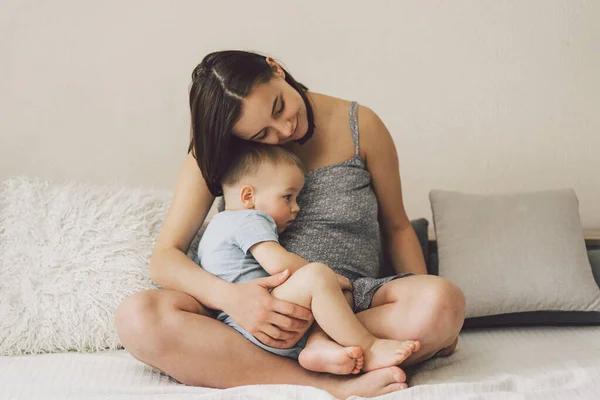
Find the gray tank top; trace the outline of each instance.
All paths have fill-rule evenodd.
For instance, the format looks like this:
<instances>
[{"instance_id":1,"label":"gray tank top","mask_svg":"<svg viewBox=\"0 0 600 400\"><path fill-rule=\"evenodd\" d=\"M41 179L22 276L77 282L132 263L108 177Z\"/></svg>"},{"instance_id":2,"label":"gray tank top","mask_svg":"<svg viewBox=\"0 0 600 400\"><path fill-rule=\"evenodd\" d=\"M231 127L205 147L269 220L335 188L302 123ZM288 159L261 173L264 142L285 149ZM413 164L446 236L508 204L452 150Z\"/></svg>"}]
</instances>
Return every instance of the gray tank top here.
<instances>
[{"instance_id":1,"label":"gray tank top","mask_svg":"<svg viewBox=\"0 0 600 400\"><path fill-rule=\"evenodd\" d=\"M349 118L355 153L353 157L344 161L308 172L305 179L305 185L298 198L298 203L301 209L295 222L284 232L280 235L280 242L286 249L299 255L308 261L325 263L338 273L352 280L363 277L377 278L379 274L381 259L381 243L378 219L378 203L371 186L371 176L359 154L358 117L358 102L352 102L349 111Z\"/></svg>"}]
</instances>

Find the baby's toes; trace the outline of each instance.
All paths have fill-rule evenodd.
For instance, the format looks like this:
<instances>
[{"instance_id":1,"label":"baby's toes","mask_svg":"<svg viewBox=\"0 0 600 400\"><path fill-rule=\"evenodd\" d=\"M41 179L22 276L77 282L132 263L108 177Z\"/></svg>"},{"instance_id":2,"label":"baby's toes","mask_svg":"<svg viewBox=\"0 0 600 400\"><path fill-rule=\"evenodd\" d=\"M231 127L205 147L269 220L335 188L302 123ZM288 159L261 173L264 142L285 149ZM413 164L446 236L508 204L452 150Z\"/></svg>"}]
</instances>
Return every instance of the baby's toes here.
<instances>
[{"instance_id":1,"label":"baby's toes","mask_svg":"<svg viewBox=\"0 0 600 400\"><path fill-rule=\"evenodd\" d=\"M356 360L356 364L355 364L359 369L363 369L362 368L364 364L364 356L363 358L362 356L357 359Z\"/></svg>"},{"instance_id":2,"label":"baby's toes","mask_svg":"<svg viewBox=\"0 0 600 400\"><path fill-rule=\"evenodd\" d=\"M361 356L356 359L355 362L355 366L352 372L352 374L356 374L360 372L361 371L364 364L364 356L361 355Z\"/></svg>"},{"instance_id":3,"label":"baby's toes","mask_svg":"<svg viewBox=\"0 0 600 400\"><path fill-rule=\"evenodd\" d=\"M421 345L420 341L416 340L418 341L414 341L413 352L419 351L421 347Z\"/></svg>"},{"instance_id":4,"label":"baby's toes","mask_svg":"<svg viewBox=\"0 0 600 400\"><path fill-rule=\"evenodd\" d=\"M363 357L363 351L361 347L357 346L353 346L344 348L344 349L349 358L356 359Z\"/></svg>"},{"instance_id":5,"label":"baby's toes","mask_svg":"<svg viewBox=\"0 0 600 400\"><path fill-rule=\"evenodd\" d=\"M416 342L414 341L405 341L399 350L400 350L406 353L407 351L410 355L410 353L417 350L415 350L415 346Z\"/></svg>"}]
</instances>

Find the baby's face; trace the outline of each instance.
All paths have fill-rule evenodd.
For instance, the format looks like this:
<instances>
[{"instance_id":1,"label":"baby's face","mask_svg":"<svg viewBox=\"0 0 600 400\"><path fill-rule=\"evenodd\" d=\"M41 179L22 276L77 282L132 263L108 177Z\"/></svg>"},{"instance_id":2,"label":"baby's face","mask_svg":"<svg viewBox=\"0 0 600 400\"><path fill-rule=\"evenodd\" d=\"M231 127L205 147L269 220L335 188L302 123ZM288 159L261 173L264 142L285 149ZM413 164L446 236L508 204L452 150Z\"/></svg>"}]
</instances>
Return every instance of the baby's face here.
<instances>
[{"instance_id":1,"label":"baby's face","mask_svg":"<svg viewBox=\"0 0 600 400\"><path fill-rule=\"evenodd\" d=\"M273 218L277 226L278 233L283 232L295 219L300 209L297 203L297 198L304 184L304 176L301 170L293 165L284 164L276 166L267 165L259 171L261 184L257 185L254 201L255 209L265 212Z\"/></svg>"}]
</instances>

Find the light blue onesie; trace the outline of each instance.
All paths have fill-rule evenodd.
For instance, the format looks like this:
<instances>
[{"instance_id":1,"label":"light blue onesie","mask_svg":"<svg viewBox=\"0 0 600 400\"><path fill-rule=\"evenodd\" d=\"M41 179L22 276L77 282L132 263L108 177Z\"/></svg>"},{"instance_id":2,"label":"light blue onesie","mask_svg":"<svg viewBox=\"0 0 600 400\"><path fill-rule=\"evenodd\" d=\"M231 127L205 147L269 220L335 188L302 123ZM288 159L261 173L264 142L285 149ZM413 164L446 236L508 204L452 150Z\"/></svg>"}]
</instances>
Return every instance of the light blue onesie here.
<instances>
[{"instance_id":1,"label":"light blue onesie","mask_svg":"<svg viewBox=\"0 0 600 400\"><path fill-rule=\"evenodd\" d=\"M205 231L199 244L198 253L200 264L205 270L228 282L241 283L255 279L269 276L268 272L263 269L248 250L255 244L266 241L278 241L277 227L273 219L267 214L261 211L251 210L240 210L238 211L223 211L214 216ZM306 344L306 333L292 349L279 349L268 346L260 342L250 333L235 323L225 312L221 311L216 318L232 327L256 345L272 353L296 359Z\"/></svg>"}]
</instances>

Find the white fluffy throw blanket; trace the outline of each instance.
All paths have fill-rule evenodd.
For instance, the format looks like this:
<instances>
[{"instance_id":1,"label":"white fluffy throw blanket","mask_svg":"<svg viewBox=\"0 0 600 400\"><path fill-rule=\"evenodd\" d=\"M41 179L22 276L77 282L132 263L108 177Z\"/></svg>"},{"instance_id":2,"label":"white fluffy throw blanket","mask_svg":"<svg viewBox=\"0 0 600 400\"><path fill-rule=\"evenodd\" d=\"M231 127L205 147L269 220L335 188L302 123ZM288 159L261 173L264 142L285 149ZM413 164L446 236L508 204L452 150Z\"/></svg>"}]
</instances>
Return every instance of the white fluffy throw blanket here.
<instances>
[{"instance_id":1,"label":"white fluffy throw blanket","mask_svg":"<svg viewBox=\"0 0 600 400\"><path fill-rule=\"evenodd\" d=\"M113 321L114 312L121 301L130 294L155 287L149 279L149 257L172 195L171 191L142 188L131 189L119 186L97 186L78 183L55 184L37 179L18 177L0 182L0 355L69 351L89 352L105 349L117 349L119 345Z\"/></svg>"}]
</instances>

